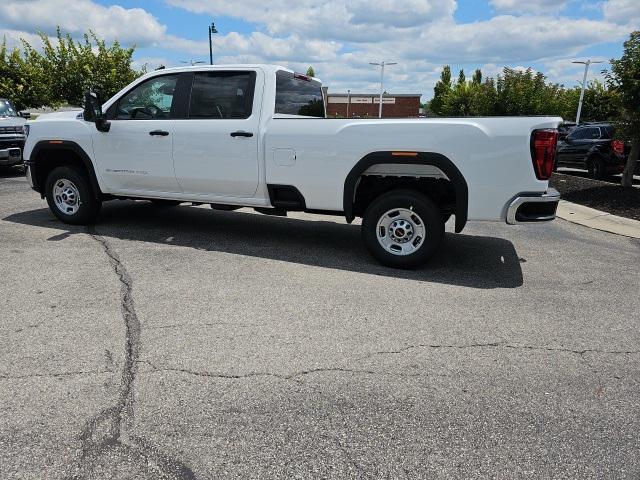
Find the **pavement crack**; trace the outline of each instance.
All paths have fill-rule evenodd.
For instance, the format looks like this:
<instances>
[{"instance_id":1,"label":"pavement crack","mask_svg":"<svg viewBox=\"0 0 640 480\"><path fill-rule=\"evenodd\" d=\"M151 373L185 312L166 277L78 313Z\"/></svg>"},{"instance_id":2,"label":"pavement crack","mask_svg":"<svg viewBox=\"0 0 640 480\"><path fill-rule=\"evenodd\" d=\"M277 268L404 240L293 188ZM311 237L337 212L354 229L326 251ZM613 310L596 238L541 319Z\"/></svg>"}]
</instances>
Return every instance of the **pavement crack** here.
<instances>
[{"instance_id":1,"label":"pavement crack","mask_svg":"<svg viewBox=\"0 0 640 480\"><path fill-rule=\"evenodd\" d=\"M487 343L477 343L456 345L454 344L420 344L408 345L404 347L393 350L385 350L373 352L361 357L355 359L356 362L364 360L380 355L390 355L401 354L413 349L463 349L486 348L499 348L519 350L562 352L580 355L581 357L588 353L611 354L629 355L632 354L640 354L640 351L628 350L579 349L575 349L560 347L542 347L526 345L521 345L498 342L489 342Z\"/></svg>"},{"instance_id":2,"label":"pavement crack","mask_svg":"<svg viewBox=\"0 0 640 480\"><path fill-rule=\"evenodd\" d=\"M78 371L57 372L45 373L37 373L18 375L8 375L0 374L0 379L18 379L37 378L46 377L53 378L57 378L71 376L96 375L103 374L112 373L111 370L82 370Z\"/></svg>"},{"instance_id":3,"label":"pavement crack","mask_svg":"<svg viewBox=\"0 0 640 480\"><path fill-rule=\"evenodd\" d=\"M151 372L174 372L203 377L235 380L262 377L271 377L286 381L293 381L297 383L304 384L298 378L317 373L349 373L398 377L448 376L419 373L414 374L398 372L389 372L341 367L322 367L294 372L289 374L280 374L269 372L251 372L243 374L232 374L228 373L203 371L174 367L158 367L146 360L139 362L146 363L152 367Z\"/></svg>"},{"instance_id":4,"label":"pavement crack","mask_svg":"<svg viewBox=\"0 0 640 480\"><path fill-rule=\"evenodd\" d=\"M164 478L172 478L180 480L188 480L195 479L195 475L188 467L153 448L128 431L132 430L133 418L134 384L138 367L141 344L141 327L135 308L132 291L133 281L117 253L106 239L96 233L94 227L88 227L87 232L91 238L100 244L112 268L120 283L120 307L125 329L124 361L116 404L104 409L87 422L80 436L82 447L80 458L74 472L70 475L70 479L90 478L97 467L108 459L111 465L114 454L124 462L129 462L132 455L146 460L144 464L156 474L160 474Z\"/></svg>"},{"instance_id":5,"label":"pavement crack","mask_svg":"<svg viewBox=\"0 0 640 480\"><path fill-rule=\"evenodd\" d=\"M143 325L144 330L174 329L189 327L193 328L196 327L214 327L221 326L244 327L250 327L261 326L260 324L254 323L247 323L217 322L210 322L208 323L190 323L172 324L151 326Z\"/></svg>"}]
</instances>

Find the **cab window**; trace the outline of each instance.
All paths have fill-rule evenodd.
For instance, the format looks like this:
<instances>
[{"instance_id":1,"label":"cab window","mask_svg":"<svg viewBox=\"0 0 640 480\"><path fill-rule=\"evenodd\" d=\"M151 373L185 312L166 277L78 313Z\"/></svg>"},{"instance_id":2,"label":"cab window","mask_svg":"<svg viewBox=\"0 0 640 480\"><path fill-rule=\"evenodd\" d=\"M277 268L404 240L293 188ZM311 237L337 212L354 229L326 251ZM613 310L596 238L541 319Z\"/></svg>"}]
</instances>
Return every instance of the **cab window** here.
<instances>
[{"instance_id":1,"label":"cab window","mask_svg":"<svg viewBox=\"0 0 640 480\"><path fill-rule=\"evenodd\" d=\"M253 103L255 79L255 72L245 71L226 71L224 72L198 72L194 75L189 106L189 119L245 119L251 116Z\"/></svg>"},{"instance_id":2,"label":"cab window","mask_svg":"<svg viewBox=\"0 0 640 480\"><path fill-rule=\"evenodd\" d=\"M278 71L276 75L276 87L275 114L283 114L325 118L325 113L324 102L321 84L317 81L305 76L283 71Z\"/></svg>"},{"instance_id":3,"label":"cab window","mask_svg":"<svg viewBox=\"0 0 640 480\"><path fill-rule=\"evenodd\" d=\"M172 114L174 95L178 78L178 75L166 75L152 78L135 87L121 98L117 104L115 118L121 120L149 120L168 119L175 118Z\"/></svg>"}]
</instances>

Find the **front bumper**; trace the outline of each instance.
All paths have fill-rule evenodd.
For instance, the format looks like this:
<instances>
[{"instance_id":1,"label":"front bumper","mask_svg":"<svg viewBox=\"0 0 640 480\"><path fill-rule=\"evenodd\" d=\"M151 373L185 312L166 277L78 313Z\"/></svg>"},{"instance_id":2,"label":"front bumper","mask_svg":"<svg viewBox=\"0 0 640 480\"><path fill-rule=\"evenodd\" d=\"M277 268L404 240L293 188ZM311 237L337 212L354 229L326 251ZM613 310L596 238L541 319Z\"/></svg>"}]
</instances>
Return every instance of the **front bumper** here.
<instances>
[{"instance_id":1,"label":"front bumper","mask_svg":"<svg viewBox=\"0 0 640 480\"><path fill-rule=\"evenodd\" d=\"M0 166L10 166L22 163L23 159L22 154L26 138L22 135L12 134L0 134Z\"/></svg>"},{"instance_id":2,"label":"front bumper","mask_svg":"<svg viewBox=\"0 0 640 480\"><path fill-rule=\"evenodd\" d=\"M22 163L22 151L20 147L16 147L3 148L5 149L0 148L0 166L10 166Z\"/></svg>"},{"instance_id":3,"label":"front bumper","mask_svg":"<svg viewBox=\"0 0 640 480\"><path fill-rule=\"evenodd\" d=\"M560 200L560 192L550 187L544 194L534 193L522 193L517 195L507 206L506 223L513 225L523 223L551 221L555 219L557 207Z\"/></svg>"}]
</instances>

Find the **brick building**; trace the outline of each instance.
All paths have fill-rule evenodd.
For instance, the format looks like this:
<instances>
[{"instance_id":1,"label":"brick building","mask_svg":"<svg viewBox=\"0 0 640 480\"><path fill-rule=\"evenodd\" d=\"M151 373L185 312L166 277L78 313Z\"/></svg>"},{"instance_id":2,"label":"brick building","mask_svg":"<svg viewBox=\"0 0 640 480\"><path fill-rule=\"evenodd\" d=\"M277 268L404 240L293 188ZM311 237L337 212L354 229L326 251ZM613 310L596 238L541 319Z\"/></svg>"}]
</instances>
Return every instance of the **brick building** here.
<instances>
[{"instance_id":1,"label":"brick building","mask_svg":"<svg viewBox=\"0 0 640 480\"><path fill-rule=\"evenodd\" d=\"M326 93L327 117L347 117L347 110L349 117L368 118L377 118L379 111L379 94L366 94ZM383 94L383 117L387 118L392 117L419 117L421 94Z\"/></svg>"}]
</instances>

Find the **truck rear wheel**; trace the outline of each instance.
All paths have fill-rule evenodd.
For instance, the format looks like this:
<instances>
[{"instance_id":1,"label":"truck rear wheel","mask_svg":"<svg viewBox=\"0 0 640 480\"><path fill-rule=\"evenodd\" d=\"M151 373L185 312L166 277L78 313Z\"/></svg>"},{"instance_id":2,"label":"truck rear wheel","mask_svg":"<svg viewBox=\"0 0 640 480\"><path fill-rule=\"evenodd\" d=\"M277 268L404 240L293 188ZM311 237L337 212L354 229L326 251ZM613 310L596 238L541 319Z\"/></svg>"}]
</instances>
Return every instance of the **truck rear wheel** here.
<instances>
[{"instance_id":1,"label":"truck rear wheel","mask_svg":"<svg viewBox=\"0 0 640 480\"><path fill-rule=\"evenodd\" d=\"M432 257L441 243L444 233L444 222L440 211L430 199L421 193L411 190L398 189L384 194L374 200L367 209L363 217L362 228L362 234L364 242L371 254L384 265L396 268L414 268L424 263Z\"/></svg>"},{"instance_id":2,"label":"truck rear wheel","mask_svg":"<svg viewBox=\"0 0 640 480\"><path fill-rule=\"evenodd\" d=\"M79 168L72 166L61 166L52 170L46 179L45 190L46 198L50 209L58 219L68 224L83 225L93 223L97 217L102 203L94 195L88 178Z\"/></svg>"}]
</instances>

